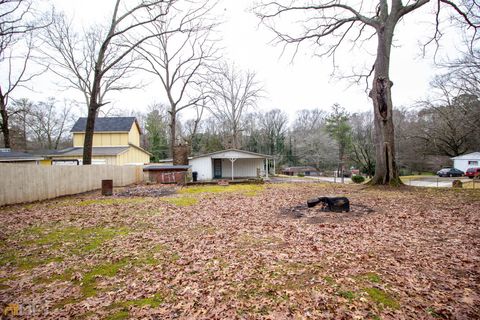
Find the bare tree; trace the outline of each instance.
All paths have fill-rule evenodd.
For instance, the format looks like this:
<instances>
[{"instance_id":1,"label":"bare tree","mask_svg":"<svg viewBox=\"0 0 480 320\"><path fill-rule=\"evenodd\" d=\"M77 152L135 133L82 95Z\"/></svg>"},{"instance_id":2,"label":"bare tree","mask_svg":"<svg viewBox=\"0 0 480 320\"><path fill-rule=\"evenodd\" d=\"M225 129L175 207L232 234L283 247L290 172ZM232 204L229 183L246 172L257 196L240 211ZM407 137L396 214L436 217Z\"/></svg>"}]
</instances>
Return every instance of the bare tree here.
<instances>
[{"instance_id":1,"label":"bare tree","mask_svg":"<svg viewBox=\"0 0 480 320\"><path fill-rule=\"evenodd\" d=\"M364 173L370 177L374 175L375 167L375 155L373 139L373 114L370 112L364 112L362 113L354 113L350 118L351 134L350 155L351 159L360 169Z\"/></svg>"},{"instance_id":2,"label":"bare tree","mask_svg":"<svg viewBox=\"0 0 480 320\"><path fill-rule=\"evenodd\" d=\"M9 119L13 114L9 110L8 106L13 92L20 87L25 87L26 84L35 77L41 74L44 70L34 72L30 71L30 65L34 43L33 32L44 26L33 18L31 1L25 0L0 0L0 106L0 115L2 119L0 126L3 136L3 140L5 148L11 148L10 129ZM14 112L21 112L20 108Z\"/></svg>"},{"instance_id":3,"label":"bare tree","mask_svg":"<svg viewBox=\"0 0 480 320\"><path fill-rule=\"evenodd\" d=\"M257 115L259 122L259 128L265 140L265 145L267 146L267 150L268 154L275 156L281 163L282 159L280 157L283 152L284 148L285 140L288 128L288 115L279 109L274 109L265 113L261 113Z\"/></svg>"},{"instance_id":4,"label":"bare tree","mask_svg":"<svg viewBox=\"0 0 480 320\"><path fill-rule=\"evenodd\" d=\"M434 154L445 155L451 157L459 156L469 151L474 151L479 142L480 132L480 102L476 96L464 94L457 97L442 104L434 103L430 101L424 101L422 104L423 108L418 113L415 129L412 133L412 137L418 139L425 144L426 154Z\"/></svg>"},{"instance_id":5,"label":"bare tree","mask_svg":"<svg viewBox=\"0 0 480 320\"><path fill-rule=\"evenodd\" d=\"M374 114L376 154L376 169L371 184L387 184L396 185L401 184L399 177L395 156L394 127L392 116L393 108L391 93L392 82L390 78L390 61L393 38L395 29L399 21L407 15L429 3L436 6L437 27L431 41L437 41L441 35L438 28L440 10L445 7L460 15L462 21L475 30L479 27L469 17L470 10L464 5L473 1L465 1L459 4L449 0L440 0L436 1L424 0L408 1L406 5L400 0L377 0L375 7L359 1L354 5L347 1L339 0L319 1L315 3L305 0L290 0L288 1L272 1L258 7L257 12L259 17L276 35L278 40L287 44L295 44L297 49L302 42L312 41L323 49L319 54L335 57L335 53L342 44L353 42L362 45L366 41L376 38L377 42L375 61L368 77L373 73L373 80L369 95L373 102ZM302 24L304 28L290 28L286 31L282 31L276 21L289 17ZM480 6L474 1L472 6ZM297 34L294 30L300 30Z\"/></svg>"},{"instance_id":6,"label":"bare tree","mask_svg":"<svg viewBox=\"0 0 480 320\"><path fill-rule=\"evenodd\" d=\"M232 148L240 148L240 136L243 129L243 117L248 110L256 106L257 100L261 97L262 89L256 79L255 73L250 71L245 72L237 70L235 66L224 63L217 68L208 83L208 92L212 100L212 105L208 108L214 116L221 122L225 123L229 128L231 139L228 145Z\"/></svg>"},{"instance_id":7,"label":"bare tree","mask_svg":"<svg viewBox=\"0 0 480 320\"><path fill-rule=\"evenodd\" d=\"M34 104L30 111L30 113L27 122L38 147L49 149L58 149L61 142L67 132L69 125L73 123L73 109L68 101L64 101L62 108L58 107L58 102L53 98L49 98L48 100Z\"/></svg>"},{"instance_id":8,"label":"bare tree","mask_svg":"<svg viewBox=\"0 0 480 320\"><path fill-rule=\"evenodd\" d=\"M480 96L480 48L474 48L470 47L467 51L463 53L461 57L441 64L444 69L446 69L446 73L436 78L433 83L434 87L440 88L445 95L445 89L448 89L457 93L470 94ZM450 95L450 92L446 92Z\"/></svg>"},{"instance_id":9,"label":"bare tree","mask_svg":"<svg viewBox=\"0 0 480 320\"><path fill-rule=\"evenodd\" d=\"M319 108L313 109L305 109L298 111L295 119L293 123L289 139L289 145L293 164L298 165L310 165L324 169L333 169L337 162L337 156L332 150L336 150L337 146L329 136L325 129L327 113Z\"/></svg>"},{"instance_id":10,"label":"bare tree","mask_svg":"<svg viewBox=\"0 0 480 320\"><path fill-rule=\"evenodd\" d=\"M188 8L178 8L162 21L157 21L145 26L146 32L152 36L149 40L145 41L137 50L149 66L142 69L159 78L168 100L170 120L170 153L175 157L173 150L178 142L179 135L177 122L179 113L188 108L197 107L197 116L204 114L201 106L205 104L206 94L201 88L209 64L216 60L215 41L212 40L212 31L216 25L209 17L211 11L215 4L208 0L187 2ZM169 33L168 30L176 28L182 31ZM199 120L193 122L195 131Z\"/></svg>"},{"instance_id":11,"label":"bare tree","mask_svg":"<svg viewBox=\"0 0 480 320\"><path fill-rule=\"evenodd\" d=\"M135 59L132 55L137 47L145 41L157 35L153 34L146 35L141 32L145 26L164 19L169 13L176 0L138 0L133 6L131 1L129 7L120 0L116 0L109 25L105 26L101 29L93 29L81 37L73 31L71 25L65 22L65 18L60 15L52 28L48 29L46 39L53 53L45 52L53 61L57 69L56 73L68 82L70 86L79 90L84 94L88 108L83 155L83 164L87 165L91 164L94 127L96 117L100 108L107 103L104 100L106 92L114 90L122 90L131 87L123 85L121 80L125 78L130 71ZM163 32L173 32L171 29Z\"/></svg>"}]
</instances>

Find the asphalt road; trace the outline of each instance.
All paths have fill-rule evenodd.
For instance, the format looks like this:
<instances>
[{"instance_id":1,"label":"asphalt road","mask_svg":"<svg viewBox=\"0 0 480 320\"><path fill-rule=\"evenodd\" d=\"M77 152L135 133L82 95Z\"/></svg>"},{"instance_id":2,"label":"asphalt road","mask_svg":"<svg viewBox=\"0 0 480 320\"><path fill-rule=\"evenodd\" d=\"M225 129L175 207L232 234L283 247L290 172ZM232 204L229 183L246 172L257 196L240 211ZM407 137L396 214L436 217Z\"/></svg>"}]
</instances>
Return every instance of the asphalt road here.
<instances>
[{"instance_id":1,"label":"asphalt road","mask_svg":"<svg viewBox=\"0 0 480 320\"><path fill-rule=\"evenodd\" d=\"M452 182L455 180L459 180L463 182L470 182L473 180L463 177L442 178L434 176L430 176L428 177L416 178L404 180L404 184L408 185L420 187L447 188L452 187ZM286 182L303 183L328 182L335 183L342 183L341 178L325 177L272 177L269 181L276 183ZM344 183L348 184L352 183L351 178L344 178ZM480 190L480 181L478 187Z\"/></svg>"}]
</instances>

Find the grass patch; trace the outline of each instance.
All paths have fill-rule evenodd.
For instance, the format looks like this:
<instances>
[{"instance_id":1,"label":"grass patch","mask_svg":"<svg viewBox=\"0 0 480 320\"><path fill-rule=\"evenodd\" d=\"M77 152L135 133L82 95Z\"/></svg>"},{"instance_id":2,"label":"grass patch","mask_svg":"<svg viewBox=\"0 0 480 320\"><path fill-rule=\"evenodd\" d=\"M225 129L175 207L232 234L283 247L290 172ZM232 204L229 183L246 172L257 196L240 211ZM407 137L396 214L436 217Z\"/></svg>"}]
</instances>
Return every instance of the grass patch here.
<instances>
[{"instance_id":1,"label":"grass patch","mask_svg":"<svg viewBox=\"0 0 480 320\"><path fill-rule=\"evenodd\" d=\"M196 225L186 231L188 231L188 234L190 234L194 236L211 235L214 235L218 229L213 226L198 224L200 225Z\"/></svg>"},{"instance_id":2,"label":"grass patch","mask_svg":"<svg viewBox=\"0 0 480 320\"><path fill-rule=\"evenodd\" d=\"M278 243L282 242L282 239L277 237L269 236L264 236L248 234L244 233L246 234L243 234L238 237L238 241L241 246L261 246L278 244Z\"/></svg>"},{"instance_id":3,"label":"grass patch","mask_svg":"<svg viewBox=\"0 0 480 320\"><path fill-rule=\"evenodd\" d=\"M232 192L241 193L248 196L255 196L260 192L264 190L264 186L256 184L238 184L234 185L222 186L219 185L195 186L183 188L178 192L181 194L192 194L213 193L227 193Z\"/></svg>"},{"instance_id":4,"label":"grass patch","mask_svg":"<svg viewBox=\"0 0 480 320\"><path fill-rule=\"evenodd\" d=\"M174 205L182 207L192 206L198 203L198 200L192 197L164 197L166 198L161 198L161 200Z\"/></svg>"},{"instance_id":5,"label":"grass patch","mask_svg":"<svg viewBox=\"0 0 480 320\"><path fill-rule=\"evenodd\" d=\"M20 236L24 236L29 237L20 243L21 248L4 250L0 255L0 266L9 265L13 266L22 270L29 270L41 265L53 262L60 262L64 260L64 256L79 255L91 252L97 249L105 242L117 236L126 234L130 231L126 228L105 228L97 227L87 228L69 227L61 229L51 230L46 228L36 227L24 229Z\"/></svg>"},{"instance_id":6,"label":"grass patch","mask_svg":"<svg viewBox=\"0 0 480 320\"><path fill-rule=\"evenodd\" d=\"M364 281L367 281L371 283L381 283L382 281L381 277L377 274L373 272L369 272L369 273L362 274L353 278Z\"/></svg>"},{"instance_id":7,"label":"grass patch","mask_svg":"<svg viewBox=\"0 0 480 320\"><path fill-rule=\"evenodd\" d=\"M414 175L406 175L400 176L400 178L411 179L415 179L419 178L430 177L430 178L436 176L434 173L429 172L425 172L425 173Z\"/></svg>"},{"instance_id":8,"label":"grass patch","mask_svg":"<svg viewBox=\"0 0 480 320\"><path fill-rule=\"evenodd\" d=\"M29 270L44 264L47 264L53 262L59 262L63 261L63 257L55 257L51 256L45 257L38 255L34 252L32 252L26 255L22 255L18 251L14 250L8 250L0 254L0 266L4 266L9 265L18 268L22 270Z\"/></svg>"},{"instance_id":9,"label":"grass patch","mask_svg":"<svg viewBox=\"0 0 480 320\"><path fill-rule=\"evenodd\" d=\"M115 198L109 197L111 198L99 198L79 200L73 199L66 199L52 204L47 207L52 208L68 206L73 206L82 207L94 205L98 205L107 206L111 205L134 204L145 203L148 199L140 197L130 198Z\"/></svg>"},{"instance_id":10,"label":"grass patch","mask_svg":"<svg viewBox=\"0 0 480 320\"><path fill-rule=\"evenodd\" d=\"M366 288L364 290L374 302L383 307L387 307L393 309L397 309L401 306L400 305L393 297L386 292L380 289L376 288Z\"/></svg>"},{"instance_id":11,"label":"grass patch","mask_svg":"<svg viewBox=\"0 0 480 320\"><path fill-rule=\"evenodd\" d=\"M164 302L164 296L160 294L156 294L149 298L138 299L129 301L125 301L121 303L120 304L125 307L131 306L142 307L148 306L154 308L158 307L158 306Z\"/></svg>"},{"instance_id":12,"label":"grass patch","mask_svg":"<svg viewBox=\"0 0 480 320\"><path fill-rule=\"evenodd\" d=\"M428 307L425 311L431 316L434 318L443 318L443 316L441 314L437 313L435 309L432 307Z\"/></svg>"},{"instance_id":13,"label":"grass patch","mask_svg":"<svg viewBox=\"0 0 480 320\"><path fill-rule=\"evenodd\" d=\"M321 282L322 276L320 275L323 270L322 266L318 264L304 263L285 262L273 265L266 265L262 268L256 268L255 274L251 278L244 281L240 287L236 290L235 294L236 298L249 301L257 301L264 298L274 302L286 301L290 300L292 294L296 292L308 292L321 290L325 287Z\"/></svg>"},{"instance_id":14,"label":"grass patch","mask_svg":"<svg viewBox=\"0 0 480 320\"><path fill-rule=\"evenodd\" d=\"M95 267L90 271L85 274L82 280L81 287L82 293L84 297L91 297L97 295L96 280L97 277L114 277L118 272L122 268L128 263L124 260L121 261L99 265Z\"/></svg>"},{"instance_id":15,"label":"grass patch","mask_svg":"<svg viewBox=\"0 0 480 320\"><path fill-rule=\"evenodd\" d=\"M340 290L339 292L338 290L338 295L351 301L356 297L356 294L352 291L344 290Z\"/></svg>"},{"instance_id":16,"label":"grass patch","mask_svg":"<svg viewBox=\"0 0 480 320\"><path fill-rule=\"evenodd\" d=\"M129 312L124 310L120 310L109 316L104 319L107 320L119 320L128 319L129 317Z\"/></svg>"},{"instance_id":17,"label":"grass patch","mask_svg":"<svg viewBox=\"0 0 480 320\"><path fill-rule=\"evenodd\" d=\"M77 203L74 204L77 206L81 206L100 205L110 205L129 204L143 203L147 200L144 198L99 198L97 199L91 199L83 200Z\"/></svg>"},{"instance_id":18,"label":"grass patch","mask_svg":"<svg viewBox=\"0 0 480 320\"><path fill-rule=\"evenodd\" d=\"M331 285L335 285L336 283L333 277L329 276L324 276L323 278L327 284Z\"/></svg>"},{"instance_id":19,"label":"grass patch","mask_svg":"<svg viewBox=\"0 0 480 320\"><path fill-rule=\"evenodd\" d=\"M55 230L50 232L40 231L36 232L40 234L38 239L26 242L42 246L48 246L53 248L66 247L68 248L70 253L77 254L83 253L97 249L102 244L106 241L120 235L125 235L128 233L128 229L124 228L109 228L93 227L89 228L67 227L67 228Z\"/></svg>"},{"instance_id":20,"label":"grass patch","mask_svg":"<svg viewBox=\"0 0 480 320\"><path fill-rule=\"evenodd\" d=\"M47 277L43 277L35 278L33 282L37 284L42 283L51 283L57 281L69 281L72 279L73 273L73 269L68 269L63 272L64 273L58 274L54 274Z\"/></svg>"}]
</instances>

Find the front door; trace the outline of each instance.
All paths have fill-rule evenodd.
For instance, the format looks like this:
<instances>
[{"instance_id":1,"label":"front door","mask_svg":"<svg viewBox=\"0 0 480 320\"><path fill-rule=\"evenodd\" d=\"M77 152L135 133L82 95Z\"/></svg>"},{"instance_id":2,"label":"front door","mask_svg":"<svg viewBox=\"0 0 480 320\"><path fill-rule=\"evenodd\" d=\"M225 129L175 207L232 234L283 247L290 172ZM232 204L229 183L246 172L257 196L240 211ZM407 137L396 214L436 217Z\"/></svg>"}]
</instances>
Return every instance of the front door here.
<instances>
[{"instance_id":1,"label":"front door","mask_svg":"<svg viewBox=\"0 0 480 320\"><path fill-rule=\"evenodd\" d=\"M220 159L214 159L214 178L222 178L222 160Z\"/></svg>"}]
</instances>

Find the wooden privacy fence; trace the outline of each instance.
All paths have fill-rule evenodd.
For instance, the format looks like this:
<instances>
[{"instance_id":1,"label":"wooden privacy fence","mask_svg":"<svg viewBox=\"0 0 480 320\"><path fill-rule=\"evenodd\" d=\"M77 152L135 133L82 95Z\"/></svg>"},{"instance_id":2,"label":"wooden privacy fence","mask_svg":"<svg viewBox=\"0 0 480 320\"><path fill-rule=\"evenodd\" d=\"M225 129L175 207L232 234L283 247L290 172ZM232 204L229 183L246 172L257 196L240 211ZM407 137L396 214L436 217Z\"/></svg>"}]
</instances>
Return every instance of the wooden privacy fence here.
<instances>
[{"instance_id":1,"label":"wooden privacy fence","mask_svg":"<svg viewBox=\"0 0 480 320\"><path fill-rule=\"evenodd\" d=\"M19 164L0 164L0 205L28 202L49 199L65 195L75 194L95 190L101 188L101 180L108 179L112 180L115 187L125 186L133 183L137 183L143 180L142 166L126 166L104 165L76 166L50 166Z\"/></svg>"}]
</instances>

